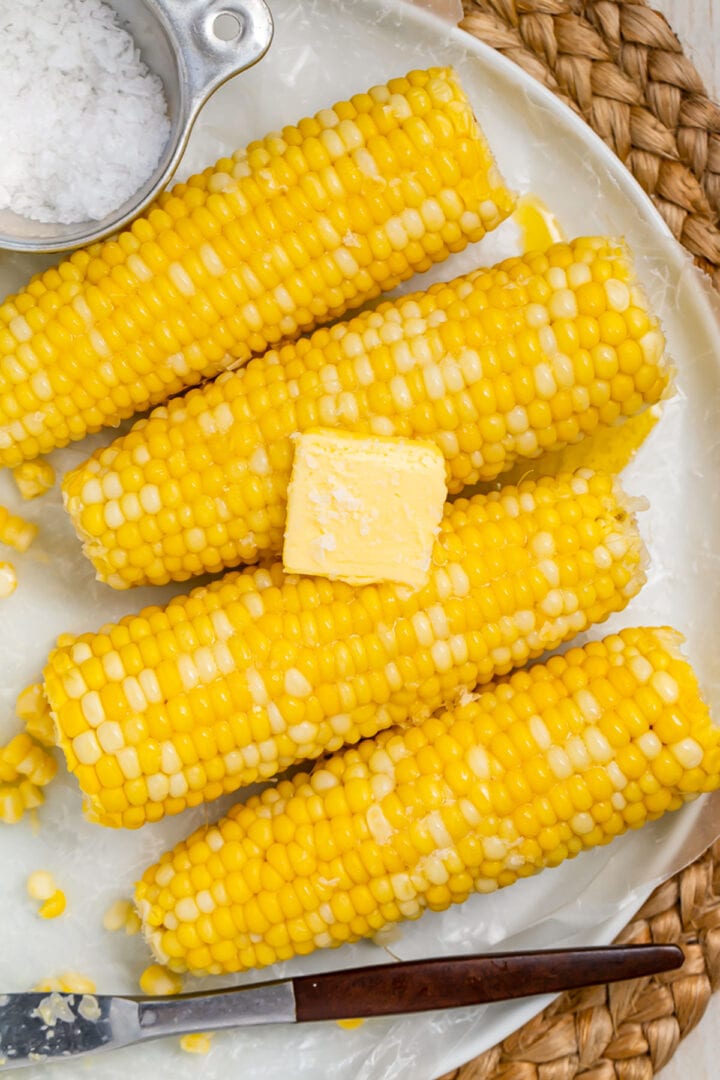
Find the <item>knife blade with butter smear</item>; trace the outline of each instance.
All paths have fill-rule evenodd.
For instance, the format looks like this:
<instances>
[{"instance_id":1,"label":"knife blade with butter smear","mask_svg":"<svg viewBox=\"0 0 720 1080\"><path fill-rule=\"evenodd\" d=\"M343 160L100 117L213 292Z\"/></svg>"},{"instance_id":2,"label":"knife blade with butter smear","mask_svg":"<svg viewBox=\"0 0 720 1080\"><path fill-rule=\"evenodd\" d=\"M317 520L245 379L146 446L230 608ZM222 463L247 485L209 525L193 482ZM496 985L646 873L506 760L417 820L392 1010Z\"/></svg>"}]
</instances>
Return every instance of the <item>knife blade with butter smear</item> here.
<instances>
[{"instance_id":1,"label":"knife blade with butter smear","mask_svg":"<svg viewBox=\"0 0 720 1080\"><path fill-rule=\"evenodd\" d=\"M592 948L492 954L392 963L274 981L217 991L185 994L167 998L30 992L0 995L0 1071L109 1050L154 1038L250 1025L348 1019L469 1006L651 975L681 966L683 951L676 945L633 945Z\"/></svg>"}]
</instances>

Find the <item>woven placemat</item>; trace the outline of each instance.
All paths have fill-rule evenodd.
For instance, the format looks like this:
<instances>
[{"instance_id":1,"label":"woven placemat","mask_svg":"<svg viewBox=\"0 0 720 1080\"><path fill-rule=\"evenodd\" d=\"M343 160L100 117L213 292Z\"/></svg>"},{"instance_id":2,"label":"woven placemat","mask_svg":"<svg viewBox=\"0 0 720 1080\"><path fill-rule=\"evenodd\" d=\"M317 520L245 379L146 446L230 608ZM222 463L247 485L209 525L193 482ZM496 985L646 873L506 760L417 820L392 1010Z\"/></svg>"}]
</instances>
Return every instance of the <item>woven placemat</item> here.
<instances>
[{"instance_id":1,"label":"woven placemat","mask_svg":"<svg viewBox=\"0 0 720 1080\"><path fill-rule=\"evenodd\" d=\"M720 107L708 98L702 81L664 16L640 0L464 0L464 29L509 57L579 113L616 153L648 193L675 236L720 289ZM634 1080L649 1080L669 1061L681 1039L699 1022L720 979L720 840L697 861L658 888L619 937L622 942L675 942L685 949L684 967L667 975L568 993L500 1044L442 1080Z\"/></svg>"}]
</instances>

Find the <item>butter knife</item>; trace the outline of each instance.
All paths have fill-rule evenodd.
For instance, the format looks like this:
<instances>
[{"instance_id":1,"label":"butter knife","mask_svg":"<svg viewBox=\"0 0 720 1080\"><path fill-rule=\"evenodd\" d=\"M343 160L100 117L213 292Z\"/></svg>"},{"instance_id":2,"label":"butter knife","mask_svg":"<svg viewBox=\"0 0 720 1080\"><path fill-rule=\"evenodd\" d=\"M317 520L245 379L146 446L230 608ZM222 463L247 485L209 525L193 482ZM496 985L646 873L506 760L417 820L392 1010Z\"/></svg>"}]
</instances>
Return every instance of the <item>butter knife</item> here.
<instances>
[{"instance_id":1,"label":"butter knife","mask_svg":"<svg viewBox=\"0 0 720 1080\"><path fill-rule=\"evenodd\" d=\"M623 946L477 955L393 963L278 980L218 991L190 993L171 997L148 997L43 993L36 992L0 995L0 1071L112 1049L160 1037L242 1026L371 1017L474 1005L652 975L682 966L683 951L675 945L633 945Z\"/></svg>"}]
</instances>

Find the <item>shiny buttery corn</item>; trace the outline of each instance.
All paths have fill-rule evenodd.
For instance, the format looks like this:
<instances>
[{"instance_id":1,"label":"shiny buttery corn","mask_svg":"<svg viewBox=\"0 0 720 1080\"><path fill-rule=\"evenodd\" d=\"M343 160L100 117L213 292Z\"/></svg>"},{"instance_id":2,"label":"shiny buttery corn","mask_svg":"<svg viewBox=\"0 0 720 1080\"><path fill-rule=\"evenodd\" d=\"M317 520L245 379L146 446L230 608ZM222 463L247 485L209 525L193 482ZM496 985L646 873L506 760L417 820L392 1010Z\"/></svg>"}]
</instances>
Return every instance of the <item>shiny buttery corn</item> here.
<instances>
[{"instance_id":1,"label":"shiny buttery corn","mask_svg":"<svg viewBox=\"0 0 720 1080\"><path fill-rule=\"evenodd\" d=\"M280 564L231 574L192 593L77 638L52 652L44 674L45 688L67 763L85 793L88 816L105 825L135 827L271 776L295 762L316 757L397 723L420 720L459 692L520 665L624 607L644 582L642 544L622 496L609 476L582 471L448 504L434 548L429 582L420 590L389 584L355 587L321 578L284 576Z\"/></svg>"},{"instance_id":2,"label":"shiny buttery corn","mask_svg":"<svg viewBox=\"0 0 720 1080\"><path fill-rule=\"evenodd\" d=\"M666 385L662 334L636 282L627 251L620 242L594 237L556 244L544 253L531 253L386 304L252 361L246 368L173 400L69 474L63 484L65 503L99 578L117 588L184 579L282 551L287 489L293 457L292 434L318 427L432 440L446 457L449 491L495 478L520 458L530 459L578 440L659 400Z\"/></svg>"},{"instance_id":3,"label":"shiny buttery corn","mask_svg":"<svg viewBox=\"0 0 720 1080\"><path fill-rule=\"evenodd\" d=\"M450 69L436 68L393 80L258 141L160 197L149 212L118 237L75 253L0 305L0 465L13 466L124 419L265 350L271 344L335 318L483 236L510 213L514 201L503 185L465 95Z\"/></svg>"},{"instance_id":4,"label":"shiny buttery corn","mask_svg":"<svg viewBox=\"0 0 720 1080\"><path fill-rule=\"evenodd\" d=\"M666 629L633 629L517 673L414 727L386 731L233 808L220 823L200 828L146 871L135 893L145 935L156 957L176 972L232 972L263 966L374 934L393 923L462 902L473 892L489 893L643 825L720 784L719 740L690 668L679 652L678 636Z\"/></svg>"}]
</instances>

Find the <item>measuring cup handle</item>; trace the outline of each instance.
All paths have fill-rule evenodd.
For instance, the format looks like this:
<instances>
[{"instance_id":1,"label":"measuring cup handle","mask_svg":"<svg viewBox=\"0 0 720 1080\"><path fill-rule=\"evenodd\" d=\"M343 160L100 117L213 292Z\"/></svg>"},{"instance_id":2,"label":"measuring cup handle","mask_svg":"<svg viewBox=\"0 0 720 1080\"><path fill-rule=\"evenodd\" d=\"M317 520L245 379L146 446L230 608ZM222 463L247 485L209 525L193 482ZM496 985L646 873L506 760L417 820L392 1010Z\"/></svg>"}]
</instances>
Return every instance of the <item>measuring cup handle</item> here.
<instances>
[{"instance_id":1,"label":"measuring cup handle","mask_svg":"<svg viewBox=\"0 0 720 1080\"><path fill-rule=\"evenodd\" d=\"M264 0L154 0L155 5L176 41L188 93L185 103L185 122L191 121L211 94L228 79L250 67L263 57L272 41L274 20ZM221 36L217 34L216 21L222 15L232 31L234 19L237 32Z\"/></svg>"}]
</instances>

